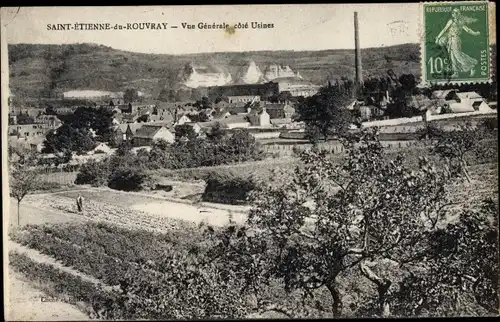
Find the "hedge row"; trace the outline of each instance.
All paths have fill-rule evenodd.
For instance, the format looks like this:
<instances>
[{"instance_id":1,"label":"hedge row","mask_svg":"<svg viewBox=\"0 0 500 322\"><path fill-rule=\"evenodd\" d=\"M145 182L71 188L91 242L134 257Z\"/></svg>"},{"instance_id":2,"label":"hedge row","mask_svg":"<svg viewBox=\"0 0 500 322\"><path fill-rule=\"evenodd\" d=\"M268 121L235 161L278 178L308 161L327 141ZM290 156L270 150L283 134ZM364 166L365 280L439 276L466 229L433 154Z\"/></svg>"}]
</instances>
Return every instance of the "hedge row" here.
<instances>
[{"instance_id":1,"label":"hedge row","mask_svg":"<svg viewBox=\"0 0 500 322\"><path fill-rule=\"evenodd\" d=\"M110 286L119 285L119 289L113 290L109 296L96 299L85 298L102 309L102 316L106 319L169 319L204 318L240 318L247 315L246 303L242 302L239 293L242 286L240 279L231 272L208 264L202 264L204 253L198 251L200 242L190 241L194 246L188 249L184 243L173 243L170 251L168 246L163 247L163 253L158 255L159 250L148 249L147 244L151 240L145 240L131 249L133 243L140 239L140 235L122 229L105 226L98 229L96 224L82 225L83 234L77 235L78 226L74 225L65 233L62 225L52 229L48 227L33 226L13 235L13 239L53 257L63 263L100 280ZM133 258L141 246L151 259L141 265L125 260ZM161 244L163 236L159 236L151 238ZM106 248L105 243L113 244ZM97 231L92 234L88 229ZM71 239L64 240L58 237Z\"/></svg>"},{"instance_id":2,"label":"hedge row","mask_svg":"<svg viewBox=\"0 0 500 322\"><path fill-rule=\"evenodd\" d=\"M15 270L21 273L31 280L38 281L44 284L44 291L50 296L56 297L61 296L67 296L69 300L84 302L86 306L84 309L85 312L91 319L99 317L97 311L102 307L114 300L115 294L105 290L99 285L84 280L80 277L60 270L51 265L38 262L31 260L27 255L14 252L9 252L9 264Z\"/></svg>"}]
</instances>

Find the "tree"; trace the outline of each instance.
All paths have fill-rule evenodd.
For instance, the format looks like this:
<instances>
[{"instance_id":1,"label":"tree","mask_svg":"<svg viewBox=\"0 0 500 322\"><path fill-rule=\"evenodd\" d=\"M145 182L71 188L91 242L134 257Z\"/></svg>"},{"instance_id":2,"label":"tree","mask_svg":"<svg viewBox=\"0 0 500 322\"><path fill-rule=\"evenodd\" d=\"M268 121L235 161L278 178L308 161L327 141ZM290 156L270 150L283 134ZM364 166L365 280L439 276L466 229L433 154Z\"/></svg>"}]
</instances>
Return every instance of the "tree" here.
<instances>
[{"instance_id":1,"label":"tree","mask_svg":"<svg viewBox=\"0 0 500 322\"><path fill-rule=\"evenodd\" d=\"M123 98L124 98L124 101L126 104L131 103L137 101L139 97L138 92L137 90L128 88L128 89L125 90Z\"/></svg>"},{"instance_id":2,"label":"tree","mask_svg":"<svg viewBox=\"0 0 500 322\"><path fill-rule=\"evenodd\" d=\"M184 139L191 140L197 137L197 134L192 126L188 124L181 124L183 125L179 125L175 126L175 138L177 141L181 139Z\"/></svg>"},{"instance_id":3,"label":"tree","mask_svg":"<svg viewBox=\"0 0 500 322\"><path fill-rule=\"evenodd\" d=\"M226 132L224 131L220 122L216 122L215 124L206 135L208 139L214 141L218 141L222 139L226 134Z\"/></svg>"},{"instance_id":4,"label":"tree","mask_svg":"<svg viewBox=\"0 0 500 322\"><path fill-rule=\"evenodd\" d=\"M481 136L482 132L472 125L471 122L467 121L451 131L432 131L436 135L431 138L436 140L436 142L430 151L445 160L451 171L455 171L463 173L469 183L471 180L468 170L468 165L467 158L470 153L476 151L481 142L482 138Z\"/></svg>"},{"instance_id":5,"label":"tree","mask_svg":"<svg viewBox=\"0 0 500 322\"><path fill-rule=\"evenodd\" d=\"M207 109L212 107L212 103L209 99L208 97L204 96L201 99L196 101L193 106L197 108L199 110Z\"/></svg>"},{"instance_id":6,"label":"tree","mask_svg":"<svg viewBox=\"0 0 500 322\"><path fill-rule=\"evenodd\" d=\"M39 172L34 168L38 162L38 158L36 154L27 150L19 150L15 149L11 155L10 160L10 165L9 169L10 179L9 185L10 189L10 193L12 197L16 198L17 202L17 225L20 226L20 206L21 202L26 195L37 188L39 183Z\"/></svg>"},{"instance_id":7,"label":"tree","mask_svg":"<svg viewBox=\"0 0 500 322\"><path fill-rule=\"evenodd\" d=\"M248 286L259 296L262 285L277 279L281 281L287 291L300 291L305 298L314 298L319 292L326 291L330 298L331 307L330 311L333 316L341 316L347 308L342 290L342 277L362 275L351 282L358 284L363 279L374 285L373 302L368 303L373 316L407 315L408 310L394 312L393 307L398 308L397 296L399 289L404 286L405 276L424 275L430 282L435 271L432 267L444 270L451 264L441 260L450 254L434 246L436 237L446 231L447 211L452 204L446 193L446 184L453 179L446 170L437 168L422 156L416 170L409 168L402 155L391 161L385 154L376 134L364 130L358 135L349 136L344 142L347 153L346 159L334 164L327 153L315 150L305 151L300 155L302 165L297 167L294 174L287 183L273 186L262 182L258 184L252 199L253 205L246 224L238 229L232 228L233 234L216 235L220 240L219 246L214 248L219 260L226 261L227 266L245 268ZM456 291L451 281L443 280L445 294ZM425 259L433 264L421 269L418 264ZM431 292L427 295L437 302L440 297ZM419 291L424 288L418 284L411 284ZM420 297L410 304L418 305ZM297 311L289 314L296 317ZM363 303L350 303L355 306Z\"/></svg>"},{"instance_id":8,"label":"tree","mask_svg":"<svg viewBox=\"0 0 500 322\"><path fill-rule=\"evenodd\" d=\"M70 117L66 119L64 123L68 123L72 127L76 129L84 128L88 130L93 129L102 141L109 141L110 138L113 132L112 128L113 126L113 112L108 109L101 107L97 109L92 107L78 107L75 111Z\"/></svg>"},{"instance_id":9,"label":"tree","mask_svg":"<svg viewBox=\"0 0 500 322\"><path fill-rule=\"evenodd\" d=\"M332 135L341 135L348 131L351 120L351 116L348 110L345 108L349 102L350 96L344 92L334 87L326 87L321 89L319 93L313 96L306 98L298 104L297 112L298 116L297 120L305 122L306 128L306 135L313 143L322 137L325 141Z\"/></svg>"},{"instance_id":10,"label":"tree","mask_svg":"<svg viewBox=\"0 0 500 322\"><path fill-rule=\"evenodd\" d=\"M21 125L26 124L34 124L34 118L32 117L27 113L20 113L17 117L17 124Z\"/></svg>"},{"instance_id":11,"label":"tree","mask_svg":"<svg viewBox=\"0 0 500 322\"><path fill-rule=\"evenodd\" d=\"M73 128L70 124L64 123L55 131L51 131L47 133L42 152L45 153L54 153L63 152L67 150L73 151L79 153L85 153L96 147L96 143L90 131L84 128Z\"/></svg>"}]
</instances>

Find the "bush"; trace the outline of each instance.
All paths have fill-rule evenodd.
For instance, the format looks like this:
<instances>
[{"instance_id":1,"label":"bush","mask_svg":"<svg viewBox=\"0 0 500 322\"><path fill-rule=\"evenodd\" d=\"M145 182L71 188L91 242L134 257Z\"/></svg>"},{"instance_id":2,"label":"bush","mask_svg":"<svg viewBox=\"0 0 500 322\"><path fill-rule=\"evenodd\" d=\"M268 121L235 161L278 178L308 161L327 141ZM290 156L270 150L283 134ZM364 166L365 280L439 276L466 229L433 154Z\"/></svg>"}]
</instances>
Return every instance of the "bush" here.
<instances>
[{"instance_id":1,"label":"bush","mask_svg":"<svg viewBox=\"0 0 500 322\"><path fill-rule=\"evenodd\" d=\"M75 182L75 184L89 184L93 186L101 186L105 184L108 180L109 174L110 173L109 164L107 160L102 161L98 162L94 160L90 160L90 161L80 167L80 170L77 175Z\"/></svg>"},{"instance_id":2,"label":"bush","mask_svg":"<svg viewBox=\"0 0 500 322\"><path fill-rule=\"evenodd\" d=\"M245 203L247 201L248 193L254 190L256 185L253 177L240 177L233 174L223 174L215 172L209 173L205 179L206 183L206 187L201 199L204 201L228 204L232 204L232 205Z\"/></svg>"},{"instance_id":3,"label":"bush","mask_svg":"<svg viewBox=\"0 0 500 322\"><path fill-rule=\"evenodd\" d=\"M111 176L109 177L108 186L113 189L127 191L138 191L144 188L149 186L150 181L150 177L142 170L129 167L122 167L124 168L119 168L112 172Z\"/></svg>"}]
</instances>

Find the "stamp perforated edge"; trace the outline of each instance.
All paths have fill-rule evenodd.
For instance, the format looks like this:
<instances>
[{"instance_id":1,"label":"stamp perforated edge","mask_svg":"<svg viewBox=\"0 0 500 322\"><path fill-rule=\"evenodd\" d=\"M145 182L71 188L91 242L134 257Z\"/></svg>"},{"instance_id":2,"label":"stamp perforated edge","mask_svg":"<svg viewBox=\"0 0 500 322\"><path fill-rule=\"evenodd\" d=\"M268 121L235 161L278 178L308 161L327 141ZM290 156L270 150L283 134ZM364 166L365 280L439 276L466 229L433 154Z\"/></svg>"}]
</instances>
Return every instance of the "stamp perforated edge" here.
<instances>
[{"instance_id":1,"label":"stamp perforated edge","mask_svg":"<svg viewBox=\"0 0 500 322\"><path fill-rule=\"evenodd\" d=\"M493 82L492 77L496 76L496 72L493 68L492 63L492 50L490 40L491 30L496 27L496 23L492 20L493 16L490 11L494 11L495 2L480 0L467 0L465 1L432 1L420 2L419 15L420 13L420 20L418 33L419 37L419 42L421 70L421 85L427 86L436 85L453 85L476 84L488 84ZM429 82L426 78L425 35L425 19L424 4L452 4L456 5L458 3L475 3L484 3L488 5L487 15L489 55L490 75L489 79L468 80L462 81L458 80Z\"/></svg>"}]
</instances>

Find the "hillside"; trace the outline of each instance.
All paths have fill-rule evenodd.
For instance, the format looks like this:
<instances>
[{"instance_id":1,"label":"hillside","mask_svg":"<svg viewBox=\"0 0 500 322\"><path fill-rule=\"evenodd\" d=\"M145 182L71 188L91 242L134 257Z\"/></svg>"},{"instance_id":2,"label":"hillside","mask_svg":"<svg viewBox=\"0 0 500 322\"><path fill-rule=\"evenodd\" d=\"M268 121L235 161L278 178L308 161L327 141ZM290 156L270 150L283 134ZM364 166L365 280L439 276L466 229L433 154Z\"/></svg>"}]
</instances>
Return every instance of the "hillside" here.
<instances>
[{"instance_id":1,"label":"hillside","mask_svg":"<svg viewBox=\"0 0 500 322\"><path fill-rule=\"evenodd\" d=\"M14 95L33 98L40 95L47 96L51 93L80 89L89 89L111 91L122 91L129 87L157 96L161 88L178 89L179 73L186 64L208 64L228 70L231 75L236 75L251 59L262 71L271 63L288 65L296 72L300 73L303 78L318 84L325 84L328 79L336 79L345 76L350 78L354 77L354 50L295 51L272 51L209 53L182 55L148 54L121 51L103 45L87 44L65 45L45 45L18 44L9 46L10 87ZM362 58L365 77L385 75L387 69L394 69L397 74L406 73L420 74L419 49L417 43L388 47L362 49Z\"/></svg>"}]
</instances>

